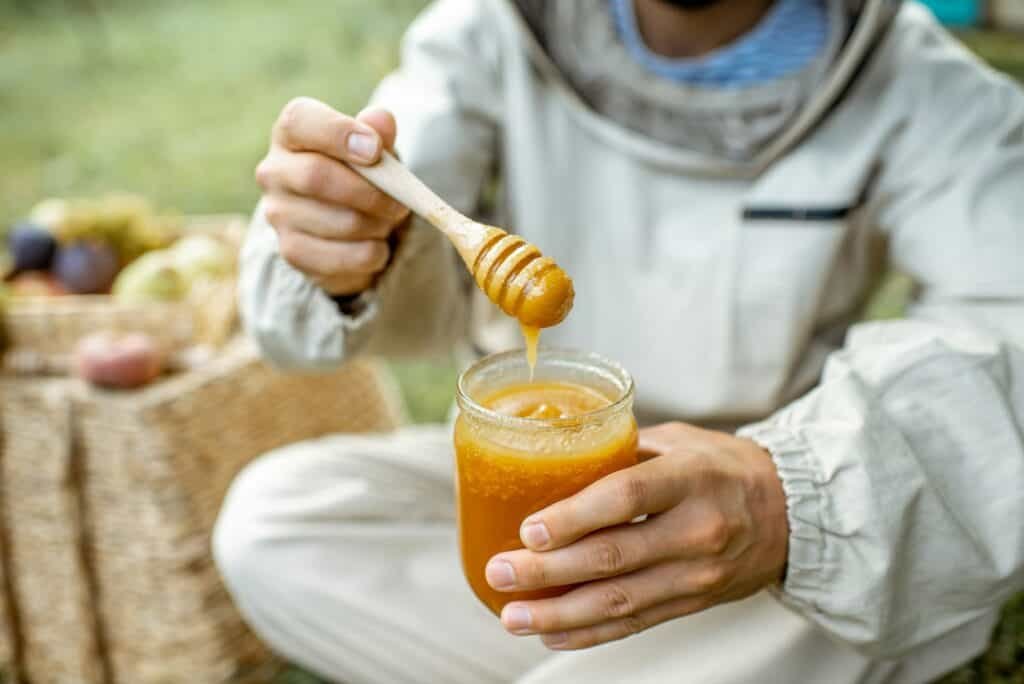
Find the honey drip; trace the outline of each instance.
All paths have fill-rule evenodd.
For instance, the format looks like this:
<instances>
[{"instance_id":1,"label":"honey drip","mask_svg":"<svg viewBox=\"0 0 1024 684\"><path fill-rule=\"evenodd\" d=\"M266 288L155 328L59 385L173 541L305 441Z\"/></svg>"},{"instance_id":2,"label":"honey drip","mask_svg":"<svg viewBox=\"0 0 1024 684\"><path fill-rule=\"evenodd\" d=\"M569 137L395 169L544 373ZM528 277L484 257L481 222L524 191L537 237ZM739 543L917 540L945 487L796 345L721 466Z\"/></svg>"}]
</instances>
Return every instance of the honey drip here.
<instances>
[{"instance_id":1,"label":"honey drip","mask_svg":"<svg viewBox=\"0 0 1024 684\"><path fill-rule=\"evenodd\" d=\"M526 350L526 355L530 372L529 377L531 383L533 380L537 357L540 328L523 324L519 324L524 338Z\"/></svg>"}]
</instances>

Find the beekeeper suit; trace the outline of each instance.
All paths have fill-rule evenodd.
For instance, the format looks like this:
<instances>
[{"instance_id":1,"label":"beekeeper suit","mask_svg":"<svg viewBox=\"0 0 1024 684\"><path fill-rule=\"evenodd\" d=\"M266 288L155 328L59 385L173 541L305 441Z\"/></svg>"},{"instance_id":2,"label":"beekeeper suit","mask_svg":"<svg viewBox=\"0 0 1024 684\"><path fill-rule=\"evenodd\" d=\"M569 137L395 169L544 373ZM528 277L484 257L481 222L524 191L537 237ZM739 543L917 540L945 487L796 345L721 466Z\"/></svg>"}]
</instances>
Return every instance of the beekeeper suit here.
<instances>
[{"instance_id":1,"label":"beekeeper suit","mask_svg":"<svg viewBox=\"0 0 1024 684\"><path fill-rule=\"evenodd\" d=\"M979 63L915 3L833 0L828 4L829 32L818 56L797 73L750 87L722 89L666 82L630 56L604 3L489 0L440 0L415 21L403 43L401 67L380 84L373 101L395 113L402 161L460 211L475 212L486 184L500 177L496 223L516 231L558 262L576 281L577 301L565 323L544 332L543 343L592 350L621 362L634 376L641 423L678 420L738 430L770 451L785 491L790 531L787 576L777 591L676 620L613 645L554 655L532 638L512 638L473 597L460 573L454 535L450 437L446 427L412 427L387 436L337 436L286 448L256 461L241 475L227 498L213 541L218 564L247 621L279 653L327 677L346 682L925 682L984 650L1001 603L1024 587L1024 95L1018 86ZM288 368L328 368L359 354L482 353L521 345L516 327L474 291L442 234L416 219L377 285L345 310L279 256L275 234L258 209L243 252L241 295L247 329L271 361ZM866 296L888 264L912 277L916 293L906 319L855 324Z\"/></svg>"}]
</instances>

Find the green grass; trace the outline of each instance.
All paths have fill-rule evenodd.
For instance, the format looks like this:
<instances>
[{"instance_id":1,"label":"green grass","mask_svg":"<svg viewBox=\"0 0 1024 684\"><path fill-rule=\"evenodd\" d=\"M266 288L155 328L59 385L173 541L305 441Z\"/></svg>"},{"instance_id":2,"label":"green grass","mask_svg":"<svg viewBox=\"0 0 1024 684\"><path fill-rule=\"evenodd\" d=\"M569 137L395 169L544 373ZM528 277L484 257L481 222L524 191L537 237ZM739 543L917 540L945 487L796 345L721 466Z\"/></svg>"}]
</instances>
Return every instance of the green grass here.
<instances>
[{"instance_id":1,"label":"green grass","mask_svg":"<svg viewBox=\"0 0 1024 684\"><path fill-rule=\"evenodd\" d=\"M284 103L296 94L317 97L347 112L361 108L376 81L397 62L397 39L423 0L336 0L330 3L288 3L265 0L92 0L0 0L0 230L45 196L88 196L118 190L143 193L160 207L192 213L250 210L258 197L251 171L266 149L269 126ZM986 655L944 680L950 684L1024 682L1024 606L1020 600L1010 605L992 647ZM451 402L455 373L444 361L401 364L395 367L413 420L442 420ZM1024 79L1024 39L974 32L964 36L969 45L997 66ZM905 279L889 279L868 311L873 318L897 315L909 286ZM276 684L320 684L314 677L293 668L280 676ZM98 14L68 8L98 6Z\"/></svg>"},{"instance_id":2,"label":"green grass","mask_svg":"<svg viewBox=\"0 0 1024 684\"><path fill-rule=\"evenodd\" d=\"M0 224L19 216L43 196L90 195L115 189L141 192L162 205L192 212L250 209L258 196L251 172L266 149L270 124L287 99L302 94L317 97L347 112L361 108L376 81L396 63L398 36L423 2L416 0L338 0L328 3L290 3L253 0L122 2L102 4L98 22L85 14L66 11L64 3L45 3L30 15L0 5Z\"/></svg>"},{"instance_id":3,"label":"green grass","mask_svg":"<svg viewBox=\"0 0 1024 684\"><path fill-rule=\"evenodd\" d=\"M1019 80L1024 81L1024 36L1013 33L997 33L974 30L960 33L961 39L974 51L993 66L1013 76Z\"/></svg>"}]
</instances>

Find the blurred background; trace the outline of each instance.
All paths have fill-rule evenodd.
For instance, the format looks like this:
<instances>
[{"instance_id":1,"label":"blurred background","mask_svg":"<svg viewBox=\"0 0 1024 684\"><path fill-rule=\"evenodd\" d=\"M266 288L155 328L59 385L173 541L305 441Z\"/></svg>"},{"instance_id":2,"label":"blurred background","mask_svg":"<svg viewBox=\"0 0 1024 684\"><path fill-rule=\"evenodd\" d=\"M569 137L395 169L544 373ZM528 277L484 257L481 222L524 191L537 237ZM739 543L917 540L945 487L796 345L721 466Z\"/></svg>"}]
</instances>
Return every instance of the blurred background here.
<instances>
[{"instance_id":1,"label":"blurred background","mask_svg":"<svg viewBox=\"0 0 1024 684\"><path fill-rule=\"evenodd\" d=\"M44 198L96 197L121 192L138 193L160 210L192 214L251 211L259 195L252 172L268 146L270 127L284 103L299 93L320 99L343 111L356 111L364 105L376 82L397 63L399 38L425 1L393 0L282 3L265 0L169 1L149 0L0 0L0 234ZM412 363L397 368L413 419L442 419L452 397L453 372L448 366Z\"/></svg>"},{"instance_id":2,"label":"blurred background","mask_svg":"<svg viewBox=\"0 0 1024 684\"><path fill-rule=\"evenodd\" d=\"M397 63L399 37L424 2L417 0L337 0L328 3L245 0L0 0L0 235L46 198L97 198L116 192L143 196L156 212L182 216L249 212L258 198L252 170L266 150L269 128L283 104L294 95L309 95L346 112L360 109L377 80ZM929 5L974 51L997 67L1024 81L1024 4L1018 0L964 2L936 0ZM1024 683L1024 605L1011 604L990 653L947 678L948 682ZM442 420L451 400L455 372L443 361L394 365L409 420ZM872 316L895 316L909 286L895 275L887 281L870 312ZM295 668L276 674L277 683L312 684L319 680ZM181 681L168 671L166 682Z\"/></svg>"}]
</instances>

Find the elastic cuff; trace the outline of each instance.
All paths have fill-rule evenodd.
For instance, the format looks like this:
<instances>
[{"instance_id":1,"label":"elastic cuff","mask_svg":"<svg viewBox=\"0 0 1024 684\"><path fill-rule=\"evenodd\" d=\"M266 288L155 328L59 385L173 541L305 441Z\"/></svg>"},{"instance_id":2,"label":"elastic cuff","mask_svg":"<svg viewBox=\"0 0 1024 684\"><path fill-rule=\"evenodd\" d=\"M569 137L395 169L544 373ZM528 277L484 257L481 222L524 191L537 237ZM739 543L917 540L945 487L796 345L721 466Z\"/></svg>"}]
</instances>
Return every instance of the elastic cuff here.
<instances>
[{"instance_id":1,"label":"elastic cuff","mask_svg":"<svg viewBox=\"0 0 1024 684\"><path fill-rule=\"evenodd\" d=\"M345 334L345 346L349 354L355 352L362 347L373 323L377 316L379 295L375 288L361 292L357 296L334 297L323 293L335 306L337 312L334 316L336 322L340 318L341 327Z\"/></svg>"},{"instance_id":2,"label":"elastic cuff","mask_svg":"<svg viewBox=\"0 0 1024 684\"><path fill-rule=\"evenodd\" d=\"M360 319L376 300L376 292L373 290L366 290L357 294L341 295L329 295L330 299L336 304L341 315L354 321Z\"/></svg>"},{"instance_id":3,"label":"elastic cuff","mask_svg":"<svg viewBox=\"0 0 1024 684\"><path fill-rule=\"evenodd\" d=\"M822 517L824 503L811 450L801 436L779 424L767 421L742 428L737 434L757 442L771 454L782 484L786 498L789 527L788 566L780 598L798 610L820 612L813 597L818 596L825 581L826 559L826 539Z\"/></svg>"}]
</instances>

